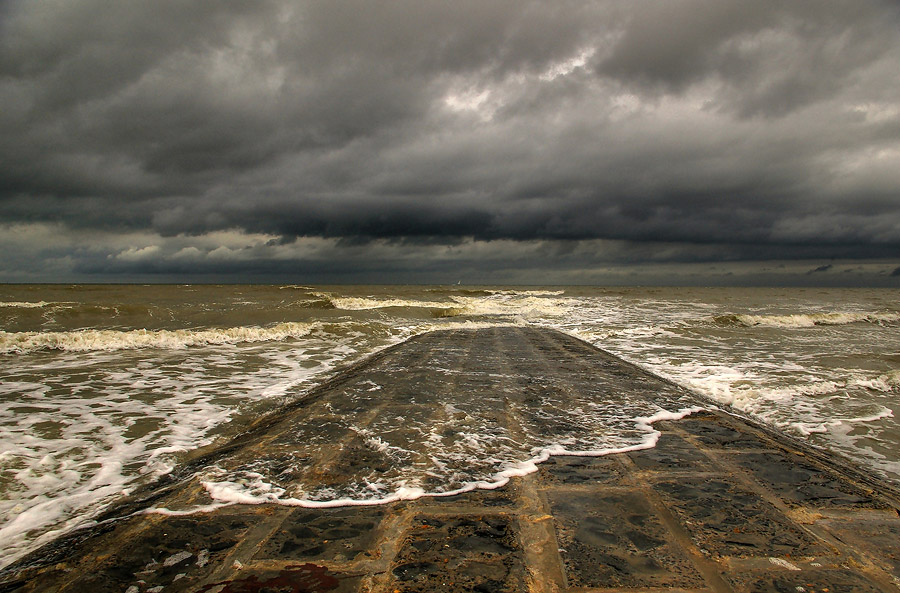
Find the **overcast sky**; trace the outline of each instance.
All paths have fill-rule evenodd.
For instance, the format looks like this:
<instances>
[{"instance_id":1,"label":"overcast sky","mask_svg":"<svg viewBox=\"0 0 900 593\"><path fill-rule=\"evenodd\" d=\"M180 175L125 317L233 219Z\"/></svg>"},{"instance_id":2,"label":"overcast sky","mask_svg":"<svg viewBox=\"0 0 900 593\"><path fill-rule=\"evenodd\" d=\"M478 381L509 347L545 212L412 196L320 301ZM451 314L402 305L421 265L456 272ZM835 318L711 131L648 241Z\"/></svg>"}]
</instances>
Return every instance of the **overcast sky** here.
<instances>
[{"instance_id":1,"label":"overcast sky","mask_svg":"<svg viewBox=\"0 0 900 593\"><path fill-rule=\"evenodd\" d=\"M754 283L900 285L900 3L863 0L690 0L392 1L0 0L0 281L168 281L609 283L718 284Z\"/></svg>"}]
</instances>

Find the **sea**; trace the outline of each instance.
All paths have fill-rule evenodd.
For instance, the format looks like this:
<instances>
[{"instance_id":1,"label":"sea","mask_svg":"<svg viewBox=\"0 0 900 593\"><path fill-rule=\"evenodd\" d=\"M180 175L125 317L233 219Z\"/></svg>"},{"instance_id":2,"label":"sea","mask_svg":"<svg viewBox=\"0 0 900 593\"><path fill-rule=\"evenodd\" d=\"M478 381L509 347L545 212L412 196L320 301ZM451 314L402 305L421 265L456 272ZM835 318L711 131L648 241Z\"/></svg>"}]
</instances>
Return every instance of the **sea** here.
<instances>
[{"instance_id":1,"label":"sea","mask_svg":"<svg viewBox=\"0 0 900 593\"><path fill-rule=\"evenodd\" d=\"M900 294L893 289L433 286L85 285L0 285L0 568L60 534L84 525L119 497L171 471L190 450L238 435L255 419L297 399L348 365L423 332L445 328L521 325L552 328L573 335L690 390L707 406L731 410L842 456L869 472L900 485ZM404 464L401 453L387 483L361 485L356 493L292 493L291 501L319 505L381 503L400 490L427 495L492 482L489 475L565 449L600 453L653 444L652 419L681 417L686 411L619 406L586 401L576 411L550 407L539 412L548 420L577 415L579 429L563 443L543 441L536 434L518 442L450 402L448 418L466 417L467 429L457 433L464 443L428 442L432 464ZM205 481L212 496L279 504L278 491L259 485L260 476L227 476L213 470ZM376 447L385 447L390 425L353 427ZM438 449L465 446L462 456ZM451 475L445 460L456 459Z\"/></svg>"}]
</instances>

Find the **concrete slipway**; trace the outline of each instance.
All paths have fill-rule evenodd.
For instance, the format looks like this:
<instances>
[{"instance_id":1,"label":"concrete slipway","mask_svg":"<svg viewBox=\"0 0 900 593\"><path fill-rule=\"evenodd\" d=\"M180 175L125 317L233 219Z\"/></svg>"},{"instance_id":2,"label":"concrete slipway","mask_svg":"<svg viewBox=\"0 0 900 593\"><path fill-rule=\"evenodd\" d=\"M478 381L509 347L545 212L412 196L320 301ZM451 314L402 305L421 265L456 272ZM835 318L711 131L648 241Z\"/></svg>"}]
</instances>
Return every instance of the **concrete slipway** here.
<instances>
[{"instance_id":1,"label":"concrete slipway","mask_svg":"<svg viewBox=\"0 0 900 593\"><path fill-rule=\"evenodd\" d=\"M294 404L264 419L230 444L200 451L162 482L139 492L107 511L96 527L75 531L0 572L0 592L237 592L578 591L673 591L823 593L900 591L900 501L897 490L834 458L698 400L707 410L676 421L659 421L653 426L662 433L656 448L598 457L553 456L530 475L515 478L502 488L372 506L313 509L268 504L227 506L211 512L179 516L136 513L147 507L185 508L211 502L195 473L212 463L228 468L252 461L276 463L290 456L292 427L309 422L325 402L340 403L347 393L376 381L383 386L377 405L403 409L430 404L409 402L410 389L441 399L488 397L501 391L520 395L502 398L496 420L515 430L518 414L540 390L550 385L565 396L586 388L626 389L652 401L679 388L574 338L537 328L508 327L436 332L419 336L347 369ZM337 439L311 464L324 480L364 463L375 467L384 461L351 437ZM431 370L437 360L458 370L453 381Z\"/></svg>"}]
</instances>

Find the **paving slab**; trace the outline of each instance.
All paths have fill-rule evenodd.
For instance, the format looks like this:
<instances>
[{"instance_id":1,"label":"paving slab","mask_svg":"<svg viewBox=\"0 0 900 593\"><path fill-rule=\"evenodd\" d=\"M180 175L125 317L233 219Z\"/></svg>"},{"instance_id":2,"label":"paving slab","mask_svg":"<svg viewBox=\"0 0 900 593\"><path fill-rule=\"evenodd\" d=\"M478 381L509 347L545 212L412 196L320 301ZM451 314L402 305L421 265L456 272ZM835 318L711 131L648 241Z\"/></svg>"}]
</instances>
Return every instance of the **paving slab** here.
<instances>
[{"instance_id":1,"label":"paving slab","mask_svg":"<svg viewBox=\"0 0 900 593\"><path fill-rule=\"evenodd\" d=\"M335 562L352 562L368 554L376 541L385 511L382 507L365 507L361 509L343 508L322 510L296 509L290 512L253 558L256 561L277 560L283 558L300 558L312 562L327 560Z\"/></svg>"},{"instance_id":2,"label":"paving slab","mask_svg":"<svg viewBox=\"0 0 900 593\"><path fill-rule=\"evenodd\" d=\"M827 549L817 542L813 536L756 493L736 484L725 475L718 476L682 477L660 481L652 485L668 506L679 518L702 553L714 557L768 556L783 557L796 555L813 556L827 553Z\"/></svg>"},{"instance_id":3,"label":"paving slab","mask_svg":"<svg viewBox=\"0 0 900 593\"><path fill-rule=\"evenodd\" d=\"M804 570L776 572L768 571L730 574L729 579L736 593L847 593L879 593L879 588L858 574L846 569L827 569L814 568Z\"/></svg>"},{"instance_id":4,"label":"paving slab","mask_svg":"<svg viewBox=\"0 0 900 593\"><path fill-rule=\"evenodd\" d=\"M833 507L884 508L888 506L886 502L880 499L869 489L860 487L843 479L839 473L780 451L746 452L735 455L734 460L736 464L752 473L754 478L765 484L791 505L809 506L818 508Z\"/></svg>"},{"instance_id":5,"label":"paving slab","mask_svg":"<svg viewBox=\"0 0 900 593\"><path fill-rule=\"evenodd\" d=\"M807 446L745 418L741 418L586 343L558 332L528 326L441 331L419 336L350 367L281 410L263 418L235 440L198 451L182 466L101 514L95 526L69 533L0 571L0 592L249 593L492 591L633 591L832 593L900 593L900 497L896 489L839 458ZM436 430L432 439L451 439L467 426L463 406L477 401L489 421L513 434L540 434L552 440L578 431L578 417L542 413L549 406L574 411L589 405L615 407L637 398L670 410L674 402L707 408L684 419L655 423L660 435L655 448L598 456L556 456L500 488L379 505L313 509L270 504L235 504L212 511L179 516L140 513L150 506L185 510L212 502L199 476L210 467L250 476L259 471L276 477L286 492L345 487L349 475L391 476L399 462L395 452L371 438L380 434L399 440L414 438L412 421L456 428ZM350 414L364 429L351 430L343 420ZM412 452L403 462L422 463Z\"/></svg>"},{"instance_id":6,"label":"paving slab","mask_svg":"<svg viewBox=\"0 0 900 593\"><path fill-rule=\"evenodd\" d=\"M628 456L635 465L641 469L667 473L683 471L691 472L706 471L715 471L715 467L710 459L696 447L677 435L670 433L663 433L654 448L628 454Z\"/></svg>"},{"instance_id":7,"label":"paving slab","mask_svg":"<svg viewBox=\"0 0 900 593\"><path fill-rule=\"evenodd\" d=\"M415 517L392 564L389 587L393 591L425 592L438 591L479 591L516 592L525 589L525 572L524 557L514 517L507 515L421 515Z\"/></svg>"},{"instance_id":8,"label":"paving slab","mask_svg":"<svg viewBox=\"0 0 900 593\"><path fill-rule=\"evenodd\" d=\"M602 484L612 485L621 483L629 473L627 468L614 456L592 457L559 456L552 457L541 465L542 482L548 485L563 485Z\"/></svg>"},{"instance_id":9,"label":"paving slab","mask_svg":"<svg viewBox=\"0 0 900 593\"><path fill-rule=\"evenodd\" d=\"M704 584L701 576L658 517L649 501L641 492L633 490L609 491L599 493L594 489L577 491L557 489L550 492L550 508L553 515L569 587L634 588L662 587L703 588Z\"/></svg>"}]
</instances>

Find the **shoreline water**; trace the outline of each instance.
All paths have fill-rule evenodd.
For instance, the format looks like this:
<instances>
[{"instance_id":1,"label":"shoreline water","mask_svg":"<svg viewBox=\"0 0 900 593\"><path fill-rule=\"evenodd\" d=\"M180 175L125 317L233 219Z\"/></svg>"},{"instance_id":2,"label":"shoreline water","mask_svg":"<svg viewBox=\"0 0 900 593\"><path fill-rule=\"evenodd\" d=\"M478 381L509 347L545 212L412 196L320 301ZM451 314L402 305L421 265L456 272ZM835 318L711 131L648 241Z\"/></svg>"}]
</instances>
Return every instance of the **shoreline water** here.
<instances>
[{"instance_id":1,"label":"shoreline water","mask_svg":"<svg viewBox=\"0 0 900 593\"><path fill-rule=\"evenodd\" d=\"M900 372L900 328L893 290L595 289L580 287L426 287L346 287L120 286L0 287L0 337L60 343L72 337L72 348L34 348L0 354L8 378L2 386L0 504L6 515L36 520L20 532L35 542L59 527L76 523L122 493L169 469L190 449L240 430L254 416L297 397L347 363L423 332L449 327L530 326L555 328L600 346L653 373L821 447L833 450L883 475L900 475L900 431L894 416ZM608 424L610 440L627 426ZM370 438L395 430L385 423ZM550 406L547 413L558 420L564 415ZM491 441L473 433L480 446ZM397 449L398 464L406 453Z\"/></svg>"},{"instance_id":2,"label":"shoreline water","mask_svg":"<svg viewBox=\"0 0 900 593\"><path fill-rule=\"evenodd\" d=\"M401 591L433 590L451 582L460 590L483 588L541 591L654 588L731 591L835 587L871 591L894 590L900 503L900 491L777 431L720 411L661 413L642 419L644 441L604 456L555 455L497 488L452 494L444 498L410 497L391 504L308 509L281 505L238 504L152 517L141 511L150 503L194 510L211 499L200 468L217 465L232 473L252 462L285 483L303 483L303 474L285 475L279 468L288 450L316 457L314 476L355 479L361 466L380 464L375 450L359 447L352 430L321 451L294 437L297 430L330 409L365 393L371 384L383 384L381 413L391 416L421 407L439 415L447 398L461 409L487 402L514 434L521 434L534 418L530 400L554 385L572 408L601 392L622 402L641 401L658 410L697 396L572 337L545 329L510 326L429 333L372 356L310 391L307 398L270 415L231 443L202 452L155 487L145 487L100 516L101 524L61 538L0 573L0 585L31 593L47 591L240 590L263 587L322 590ZM446 380L445 366L458 368L465 384ZM431 401L410 401L413 391L435 394ZM551 418L540 418L546 431L558 430ZM442 363L427 367L409 365L418 359Z\"/></svg>"}]
</instances>

